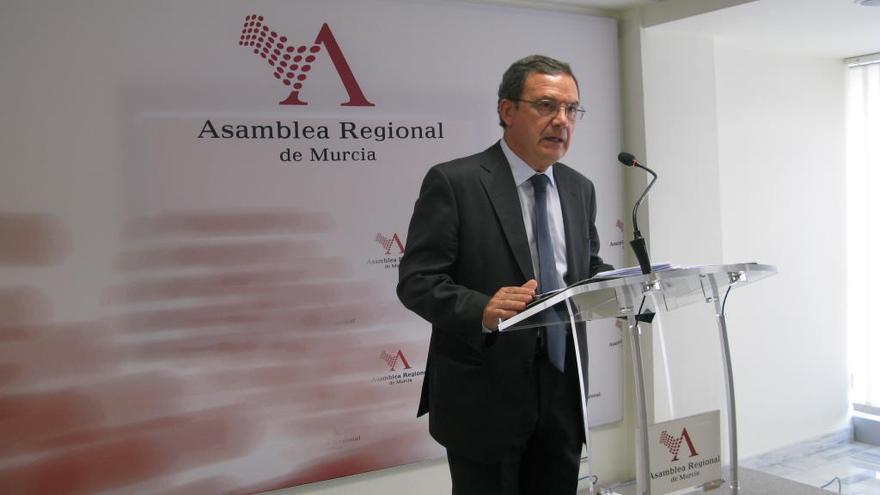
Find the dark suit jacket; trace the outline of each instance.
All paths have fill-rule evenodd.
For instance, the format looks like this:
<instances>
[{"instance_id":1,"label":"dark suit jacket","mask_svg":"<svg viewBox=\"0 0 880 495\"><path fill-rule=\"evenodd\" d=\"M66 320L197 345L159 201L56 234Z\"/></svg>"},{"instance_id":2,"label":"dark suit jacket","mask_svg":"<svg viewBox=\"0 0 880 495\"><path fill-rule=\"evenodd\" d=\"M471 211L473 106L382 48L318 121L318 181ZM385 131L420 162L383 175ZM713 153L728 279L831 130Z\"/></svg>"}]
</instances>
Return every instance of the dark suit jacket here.
<instances>
[{"instance_id":1,"label":"dark suit jacket","mask_svg":"<svg viewBox=\"0 0 880 495\"><path fill-rule=\"evenodd\" d=\"M482 334L482 312L492 295L502 286L520 286L534 276L521 207L511 170L498 142L484 152L434 166L426 174L410 222L405 251L400 264L397 294L404 305L433 324L430 346L418 415L429 412L429 430L441 445L479 461L498 462L519 434L528 434L537 419L533 366L537 330L522 330L490 335ZM558 162L553 166L564 218L568 269L566 284L576 282L607 268L598 255L599 241L595 226L596 204L593 184L581 174Z\"/></svg>"}]
</instances>

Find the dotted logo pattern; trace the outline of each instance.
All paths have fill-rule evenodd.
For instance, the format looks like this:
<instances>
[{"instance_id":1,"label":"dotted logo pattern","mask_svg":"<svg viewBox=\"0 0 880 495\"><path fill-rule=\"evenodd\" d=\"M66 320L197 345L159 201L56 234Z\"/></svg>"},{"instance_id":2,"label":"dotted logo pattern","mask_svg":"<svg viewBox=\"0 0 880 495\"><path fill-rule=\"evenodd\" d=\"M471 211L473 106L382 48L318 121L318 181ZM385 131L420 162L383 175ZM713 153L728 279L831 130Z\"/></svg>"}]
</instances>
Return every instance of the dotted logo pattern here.
<instances>
[{"instance_id":1,"label":"dotted logo pattern","mask_svg":"<svg viewBox=\"0 0 880 495\"><path fill-rule=\"evenodd\" d=\"M269 65L274 67L274 77L287 86L291 86L295 90L300 90L311 68L311 63L315 61L317 53L321 52L321 46L316 44L306 45L296 45L288 44L288 38L271 29L264 22L264 17L253 14L246 16L239 42L240 46L253 47L253 53L266 60Z\"/></svg>"},{"instance_id":2,"label":"dotted logo pattern","mask_svg":"<svg viewBox=\"0 0 880 495\"><path fill-rule=\"evenodd\" d=\"M317 54L326 53L333 65L349 97L348 101L340 104L346 107L372 107L376 105L367 99L328 24L323 23L313 43L300 45L289 43L287 37L273 30L266 24L263 16L252 14L246 16L239 39L239 45L249 48L267 62L273 69L273 76L291 89L289 95L278 104L285 105L305 105L309 104L300 99L300 92L313 67Z\"/></svg>"},{"instance_id":3,"label":"dotted logo pattern","mask_svg":"<svg viewBox=\"0 0 880 495\"><path fill-rule=\"evenodd\" d=\"M380 358L385 361L389 368L389 371L395 371L395 368L398 363L398 359L402 364L404 369L410 369L411 367L406 358L403 354L401 350L398 350L396 354L392 354L384 350L380 353Z\"/></svg>"},{"instance_id":4,"label":"dotted logo pattern","mask_svg":"<svg viewBox=\"0 0 880 495\"><path fill-rule=\"evenodd\" d=\"M392 247L396 244L401 254L404 252L404 247L397 233L395 233L389 238L378 232L376 235L375 241L380 244L385 251L385 255L390 255Z\"/></svg>"},{"instance_id":5,"label":"dotted logo pattern","mask_svg":"<svg viewBox=\"0 0 880 495\"><path fill-rule=\"evenodd\" d=\"M660 436L660 444L666 446L673 457L677 457L679 451L683 440L683 436L674 437L664 430Z\"/></svg>"}]
</instances>

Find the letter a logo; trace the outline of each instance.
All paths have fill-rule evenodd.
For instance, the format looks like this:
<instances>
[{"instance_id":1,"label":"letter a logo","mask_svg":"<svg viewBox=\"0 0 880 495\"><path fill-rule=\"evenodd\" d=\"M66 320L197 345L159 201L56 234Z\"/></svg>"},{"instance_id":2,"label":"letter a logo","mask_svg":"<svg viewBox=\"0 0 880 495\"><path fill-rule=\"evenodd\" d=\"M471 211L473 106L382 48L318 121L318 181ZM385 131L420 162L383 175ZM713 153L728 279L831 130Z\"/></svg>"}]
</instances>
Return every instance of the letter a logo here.
<instances>
[{"instance_id":1,"label":"letter a logo","mask_svg":"<svg viewBox=\"0 0 880 495\"><path fill-rule=\"evenodd\" d=\"M288 44L288 38L270 29L264 22L264 17L255 15L246 16L240 39L239 45L253 47L253 53L259 55L274 67L274 77L280 80L285 86L292 87L289 95L278 104L285 105L307 105L300 97L300 92L319 53L325 49L350 98L340 106L350 106L371 107L375 105L367 99L360 87L344 55L328 24L324 22L311 46Z\"/></svg>"},{"instance_id":2,"label":"letter a logo","mask_svg":"<svg viewBox=\"0 0 880 495\"><path fill-rule=\"evenodd\" d=\"M398 350L396 354L391 354L383 350L380 356L386 363L389 367L389 371L396 371L395 369L396 365L400 362L402 363L404 369L411 369L411 367L401 350Z\"/></svg>"},{"instance_id":3,"label":"letter a logo","mask_svg":"<svg viewBox=\"0 0 880 495\"><path fill-rule=\"evenodd\" d=\"M385 249L385 255L391 255L391 249L396 245L401 255L404 251L404 247L397 233L394 233L391 238L387 238L380 233L377 233L375 240Z\"/></svg>"},{"instance_id":4,"label":"letter a logo","mask_svg":"<svg viewBox=\"0 0 880 495\"><path fill-rule=\"evenodd\" d=\"M669 452L673 455L671 462L675 462L679 460L678 455L681 446L683 442L686 444L690 452L690 458L699 455L695 448L693 443L685 427L679 437L674 437L664 430L660 436L660 443L668 448Z\"/></svg>"}]
</instances>

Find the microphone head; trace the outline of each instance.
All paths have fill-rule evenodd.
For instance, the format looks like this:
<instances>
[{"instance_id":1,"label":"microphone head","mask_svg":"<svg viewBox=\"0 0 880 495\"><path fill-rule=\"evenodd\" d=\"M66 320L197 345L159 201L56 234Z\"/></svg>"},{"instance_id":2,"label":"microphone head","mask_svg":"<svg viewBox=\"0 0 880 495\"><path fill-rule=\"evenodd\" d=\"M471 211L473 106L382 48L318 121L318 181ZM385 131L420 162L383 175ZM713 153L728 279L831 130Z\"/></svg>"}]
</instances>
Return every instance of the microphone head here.
<instances>
[{"instance_id":1,"label":"microphone head","mask_svg":"<svg viewBox=\"0 0 880 495\"><path fill-rule=\"evenodd\" d=\"M618 156L618 161L622 163L623 165L628 166L634 166L638 163L634 155L628 152L621 152Z\"/></svg>"}]
</instances>

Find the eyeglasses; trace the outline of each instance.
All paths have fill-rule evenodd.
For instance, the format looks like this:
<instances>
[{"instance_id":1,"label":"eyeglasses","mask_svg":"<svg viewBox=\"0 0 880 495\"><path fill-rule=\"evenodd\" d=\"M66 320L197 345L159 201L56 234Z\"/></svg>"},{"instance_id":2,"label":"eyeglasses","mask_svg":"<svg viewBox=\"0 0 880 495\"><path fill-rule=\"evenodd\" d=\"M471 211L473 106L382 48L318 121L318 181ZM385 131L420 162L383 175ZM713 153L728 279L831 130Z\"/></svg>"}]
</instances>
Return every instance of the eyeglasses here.
<instances>
[{"instance_id":1,"label":"eyeglasses","mask_svg":"<svg viewBox=\"0 0 880 495\"><path fill-rule=\"evenodd\" d=\"M529 100L515 99L511 101L523 102L531 104L540 115L546 117L556 115L560 107L564 107L565 115L569 121L581 120L585 113L585 109L580 107L578 103L571 103L567 104L558 102L552 99Z\"/></svg>"}]
</instances>

